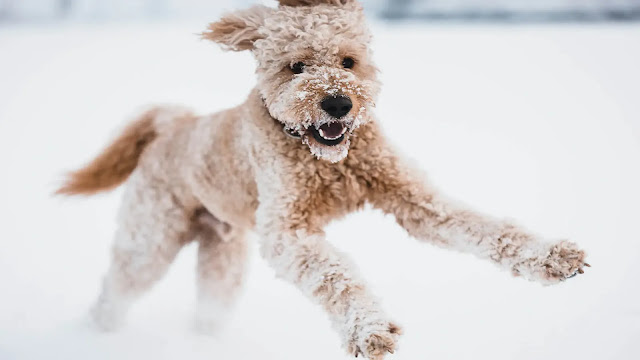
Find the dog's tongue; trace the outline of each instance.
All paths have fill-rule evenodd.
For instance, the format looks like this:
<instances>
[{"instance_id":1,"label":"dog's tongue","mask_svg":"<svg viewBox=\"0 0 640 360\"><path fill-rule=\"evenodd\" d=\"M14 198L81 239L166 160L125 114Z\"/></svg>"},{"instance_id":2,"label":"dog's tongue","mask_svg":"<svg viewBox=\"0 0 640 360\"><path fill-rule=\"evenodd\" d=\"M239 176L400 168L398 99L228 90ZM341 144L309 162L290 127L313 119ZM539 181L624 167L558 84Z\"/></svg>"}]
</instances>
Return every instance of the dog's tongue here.
<instances>
[{"instance_id":1,"label":"dog's tongue","mask_svg":"<svg viewBox=\"0 0 640 360\"><path fill-rule=\"evenodd\" d=\"M344 126L343 124L338 122L333 122L335 123L330 123L324 124L318 129L322 137L330 139L335 139L341 136L344 132Z\"/></svg>"}]
</instances>

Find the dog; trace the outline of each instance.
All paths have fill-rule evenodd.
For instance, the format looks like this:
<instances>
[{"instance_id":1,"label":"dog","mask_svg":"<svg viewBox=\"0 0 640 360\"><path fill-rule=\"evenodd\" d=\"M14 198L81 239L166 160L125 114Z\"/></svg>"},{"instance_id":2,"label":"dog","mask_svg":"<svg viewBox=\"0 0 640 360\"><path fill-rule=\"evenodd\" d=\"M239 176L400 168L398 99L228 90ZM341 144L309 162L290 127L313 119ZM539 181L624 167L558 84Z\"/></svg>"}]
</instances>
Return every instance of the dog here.
<instances>
[{"instance_id":1,"label":"dog","mask_svg":"<svg viewBox=\"0 0 640 360\"><path fill-rule=\"evenodd\" d=\"M114 188L127 181L113 247L112 261L91 314L98 326L109 331L121 325L131 304L162 277L180 249L187 243L198 242L197 281L198 285L197 324L203 330L217 330L232 307L243 282L247 233L254 230L260 238L260 253L280 277L292 283L326 310L348 353L378 360L395 351L401 329L381 308L346 256L326 241L323 229L328 223L368 204L394 216L398 224L418 240L477 255L522 278L553 285L584 271L585 252L569 241L546 242L514 223L485 216L449 201L387 143L372 113L379 89L376 68L372 61L369 46L371 37L361 5L355 0L280 0L277 8L258 6L228 14L210 25L201 37L222 45L226 50L251 51L257 61L257 84L243 104L211 115L198 116L184 108L154 107L130 123L104 151L85 167L71 173L57 192L68 195L88 195Z\"/></svg>"}]
</instances>

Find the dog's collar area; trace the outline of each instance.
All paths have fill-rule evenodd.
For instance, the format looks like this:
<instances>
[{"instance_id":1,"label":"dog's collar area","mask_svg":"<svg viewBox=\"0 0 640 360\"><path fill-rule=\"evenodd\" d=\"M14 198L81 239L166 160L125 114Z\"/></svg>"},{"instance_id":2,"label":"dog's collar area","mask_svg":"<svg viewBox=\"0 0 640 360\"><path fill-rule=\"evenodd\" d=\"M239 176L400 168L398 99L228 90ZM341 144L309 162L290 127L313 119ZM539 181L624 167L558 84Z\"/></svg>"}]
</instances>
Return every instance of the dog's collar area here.
<instances>
[{"instance_id":1,"label":"dog's collar area","mask_svg":"<svg viewBox=\"0 0 640 360\"><path fill-rule=\"evenodd\" d=\"M288 130L284 125L282 129L287 136L288 136L294 139L300 139L301 137L301 135L296 132L292 130Z\"/></svg>"},{"instance_id":2,"label":"dog's collar area","mask_svg":"<svg viewBox=\"0 0 640 360\"><path fill-rule=\"evenodd\" d=\"M286 126L271 115L268 108L266 104L266 101L264 97L261 97L262 102L269 115L278 125L282 126L282 131L289 137L295 139L301 139L301 135L298 133L292 130L287 129Z\"/></svg>"}]
</instances>

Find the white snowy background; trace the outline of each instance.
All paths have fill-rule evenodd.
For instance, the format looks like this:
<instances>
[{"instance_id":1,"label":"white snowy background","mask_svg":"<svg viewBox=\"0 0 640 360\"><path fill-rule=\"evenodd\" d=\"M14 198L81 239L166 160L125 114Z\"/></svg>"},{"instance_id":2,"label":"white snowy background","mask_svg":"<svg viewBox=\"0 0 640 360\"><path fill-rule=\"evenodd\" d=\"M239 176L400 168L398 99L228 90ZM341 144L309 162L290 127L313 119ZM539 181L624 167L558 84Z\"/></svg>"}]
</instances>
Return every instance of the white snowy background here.
<instances>
[{"instance_id":1,"label":"white snowy background","mask_svg":"<svg viewBox=\"0 0 640 360\"><path fill-rule=\"evenodd\" d=\"M398 352L389 359L596 360L628 360L640 358L640 210L640 24L540 25L392 24L373 22L375 56L384 85L376 113L396 147L413 158L443 191L488 214L511 217L550 239L571 238L588 251L591 268L583 275L551 288L517 279L472 256L450 252L412 240L392 219L368 208L328 227L329 240L353 257L385 308L406 329ZM288 284L278 279L257 254L254 237L247 286L227 330L216 337L197 335L190 326L195 299L195 246L185 247L167 276L133 308L127 324L120 332L105 334L92 330L86 316L107 266L120 190L90 199L60 199L50 195L65 170L76 168L96 154L136 111L151 103L180 103L206 113L241 103L254 83L253 61L249 54L225 53L194 35L205 27L205 21L94 22L84 21L0 24L0 360L29 359L348 359L323 312Z\"/></svg>"}]
</instances>

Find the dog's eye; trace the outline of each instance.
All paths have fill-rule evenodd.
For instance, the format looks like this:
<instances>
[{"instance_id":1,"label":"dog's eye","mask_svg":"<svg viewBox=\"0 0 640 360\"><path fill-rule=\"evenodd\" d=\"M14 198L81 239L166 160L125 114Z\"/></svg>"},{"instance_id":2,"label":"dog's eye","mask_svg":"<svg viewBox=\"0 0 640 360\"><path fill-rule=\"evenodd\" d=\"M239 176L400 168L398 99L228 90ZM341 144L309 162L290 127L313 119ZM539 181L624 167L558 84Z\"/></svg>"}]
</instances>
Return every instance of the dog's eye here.
<instances>
[{"instance_id":1,"label":"dog's eye","mask_svg":"<svg viewBox=\"0 0 640 360\"><path fill-rule=\"evenodd\" d=\"M299 74L303 72L305 65L303 62L297 62L291 66L291 71L295 74Z\"/></svg>"},{"instance_id":2,"label":"dog's eye","mask_svg":"<svg viewBox=\"0 0 640 360\"><path fill-rule=\"evenodd\" d=\"M349 69L353 68L355 64L355 62L353 58L349 57L345 57L342 62L343 67Z\"/></svg>"}]
</instances>

